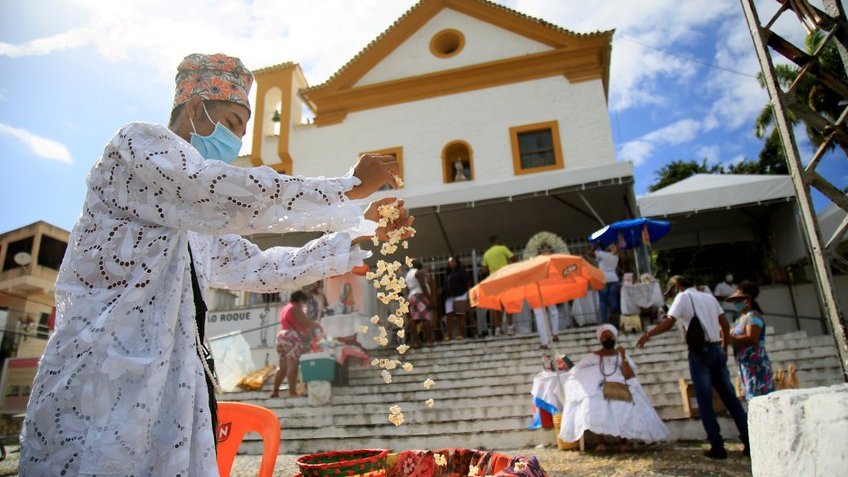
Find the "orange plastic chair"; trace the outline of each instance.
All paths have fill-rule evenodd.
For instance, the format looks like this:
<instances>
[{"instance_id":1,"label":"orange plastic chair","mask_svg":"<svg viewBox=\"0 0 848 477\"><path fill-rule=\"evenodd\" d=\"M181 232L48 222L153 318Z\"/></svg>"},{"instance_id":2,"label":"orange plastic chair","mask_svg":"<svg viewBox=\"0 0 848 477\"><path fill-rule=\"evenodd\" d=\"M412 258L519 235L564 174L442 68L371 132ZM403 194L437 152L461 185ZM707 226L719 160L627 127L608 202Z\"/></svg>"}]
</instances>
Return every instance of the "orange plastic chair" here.
<instances>
[{"instance_id":1,"label":"orange plastic chair","mask_svg":"<svg viewBox=\"0 0 848 477\"><path fill-rule=\"evenodd\" d=\"M278 417L272 410L252 404L237 402L218 402L217 460L220 477L228 477L239 447L246 433L251 432L259 433L263 441L263 453L259 471L259 477L272 477L279 450L281 431Z\"/></svg>"}]
</instances>

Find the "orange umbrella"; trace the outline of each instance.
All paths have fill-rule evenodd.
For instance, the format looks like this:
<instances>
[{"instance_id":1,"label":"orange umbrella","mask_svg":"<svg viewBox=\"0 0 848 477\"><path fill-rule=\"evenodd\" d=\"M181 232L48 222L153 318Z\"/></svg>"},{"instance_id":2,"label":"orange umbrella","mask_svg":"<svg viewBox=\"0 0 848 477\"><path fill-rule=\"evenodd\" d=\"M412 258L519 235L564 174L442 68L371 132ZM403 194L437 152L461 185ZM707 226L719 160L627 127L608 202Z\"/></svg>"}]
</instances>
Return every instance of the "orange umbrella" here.
<instances>
[{"instance_id":1,"label":"orange umbrella","mask_svg":"<svg viewBox=\"0 0 848 477\"><path fill-rule=\"evenodd\" d=\"M568 301L585 296L590 287L597 291L605 286L605 277L602 271L588 263L583 257L563 254L538 255L530 260L504 266L469 291L469 297L472 306L498 310L502 309L509 313L521 313L524 301L528 302L533 309Z\"/></svg>"}]
</instances>

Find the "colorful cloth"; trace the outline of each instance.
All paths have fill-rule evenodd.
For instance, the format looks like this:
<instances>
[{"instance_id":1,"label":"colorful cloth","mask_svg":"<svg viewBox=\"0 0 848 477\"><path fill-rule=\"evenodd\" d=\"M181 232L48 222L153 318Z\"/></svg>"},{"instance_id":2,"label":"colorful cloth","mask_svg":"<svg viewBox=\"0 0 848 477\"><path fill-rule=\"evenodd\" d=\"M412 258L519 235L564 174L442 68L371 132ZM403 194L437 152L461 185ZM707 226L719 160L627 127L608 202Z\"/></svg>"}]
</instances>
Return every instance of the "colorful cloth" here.
<instances>
[{"instance_id":1,"label":"colorful cloth","mask_svg":"<svg viewBox=\"0 0 848 477\"><path fill-rule=\"evenodd\" d=\"M547 477L548 475L541 466L536 456L528 458L523 456L515 456L509 463L507 467L493 474L496 477L516 476L529 477Z\"/></svg>"},{"instance_id":2,"label":"colorful cloth","mask_svg":"<svg viewBox=\"0 0 848 477\"><path fill-rule=\"evenodd\" d=\"M198 95L207 100L221 100L234 102L250 109L248 94L254 78L251 73L238 58L220 54L210 55L195 53L185 57L178 67L175 79L176 87L173 107L186 103L194 95Z\"/></svg>"},{"instance_id":3,"label":"colorful cloth","mask_svg":"<svg viewBox=\"0 0 848 477\"><path fill-rule=\"evenodd\" d=\"M285 330L281 330L276 337L276 349L280 357L288 360L292 360L299 362L301 356L304 350L305 346L300 334L298 334L294 329L289 329Z\"/></svg>"},{"instance_id":4,"label":"colorful cloth","mask_svg":"<svg viewBox=\"0 0 848 477\"><path fill-rule=\"evenodd\" d=\"M410 312L410 316L413 321L428 321L430 318L430 302L428 296L422 293L417 293L409 296Z\"/></svg>"},{"instance_id":5,"label":"colorful cloth","mask_svg":"<svg viewBox=\"0 0 848 477\"><path fill-rule=\"evenodd\" d=\"M757 344L734 347L734 354L740 373L746 400L750 400L754 397L767 394L776 390L770 361L765 348L765 323L761 316L753 311L741 316L736 322L731 332L732 336L746 335L747 326L752 325L760 327L760 334Z\"/></svg>"}]
</instances>

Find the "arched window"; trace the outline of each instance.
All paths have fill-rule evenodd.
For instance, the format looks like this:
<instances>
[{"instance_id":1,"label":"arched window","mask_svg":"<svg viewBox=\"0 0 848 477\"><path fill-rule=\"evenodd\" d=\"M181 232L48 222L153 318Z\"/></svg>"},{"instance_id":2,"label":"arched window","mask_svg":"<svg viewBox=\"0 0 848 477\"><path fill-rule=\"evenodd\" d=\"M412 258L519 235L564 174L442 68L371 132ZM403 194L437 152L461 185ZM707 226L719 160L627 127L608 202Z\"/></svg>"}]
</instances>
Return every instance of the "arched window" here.
<instances>
[{"instance_id":1,"label":"arched window","mask_svg":"<svg viewBox=\"0 0 848 477\"><path fill-rule=\"evenodd\" d=\"M264 102L264 112L262 120L262 131L264 136L270 136L279 135L280 133L282 98L282 91L277 86L269 89L265 95Z\"/></svg>"},{"instance_id":2,"label":"arched window","mask_svg":"<svg viewBox=\"0 0 848 477\"><path fill-rule=\"evenodd\" d=\"M470 181L474 179L473 156L473 151L471 147L467 142L461 140L457 140L451 142L444 146L442 153L443 178L445 183L449 183Z\"/></svg>"}]
</instances>

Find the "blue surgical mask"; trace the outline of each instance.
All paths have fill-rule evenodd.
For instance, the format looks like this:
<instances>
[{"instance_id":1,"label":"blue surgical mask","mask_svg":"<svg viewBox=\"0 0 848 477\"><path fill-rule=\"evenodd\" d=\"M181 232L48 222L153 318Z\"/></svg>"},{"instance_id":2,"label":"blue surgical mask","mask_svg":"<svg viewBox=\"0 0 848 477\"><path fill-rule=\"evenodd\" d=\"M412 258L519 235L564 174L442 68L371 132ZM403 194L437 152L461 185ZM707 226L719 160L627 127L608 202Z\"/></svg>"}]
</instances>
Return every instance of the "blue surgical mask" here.
<instances>
[{"instance_id":1,"label":"blue surgical mask","mask_svg":"<svg viewBox=\"0 0 848 477\"><path fill-rule=\"evenodd\" d=\"M736 301L738 302L734 302L734 306L737 312L741 313L744 309L746 305L744 301Z\"/></svg>"},{"instance_id":2,"label":"blue surgical mask","mask_svg":"<svg viewBox=\"0 0 848 477\"><path fill-rule=\"evenodd\" d=\"M230 164L234 162L237 158L242 145L242 140L231 131L220 123L214 123L208 113L204 103L203 108L208 120L216 125L211 135L203 136L196 133L196 129L191 118L189 120L194 130L191 134L191 145L195 147L204 158L218 160Z\"/></svg>"}]
</instances>

